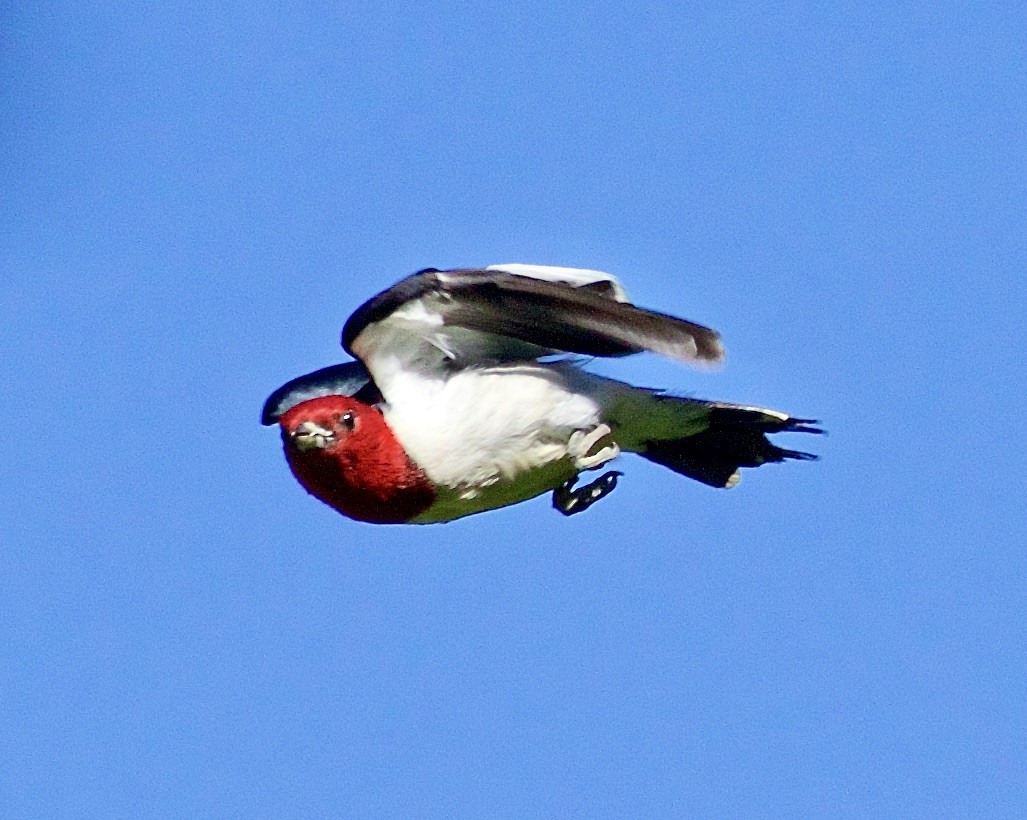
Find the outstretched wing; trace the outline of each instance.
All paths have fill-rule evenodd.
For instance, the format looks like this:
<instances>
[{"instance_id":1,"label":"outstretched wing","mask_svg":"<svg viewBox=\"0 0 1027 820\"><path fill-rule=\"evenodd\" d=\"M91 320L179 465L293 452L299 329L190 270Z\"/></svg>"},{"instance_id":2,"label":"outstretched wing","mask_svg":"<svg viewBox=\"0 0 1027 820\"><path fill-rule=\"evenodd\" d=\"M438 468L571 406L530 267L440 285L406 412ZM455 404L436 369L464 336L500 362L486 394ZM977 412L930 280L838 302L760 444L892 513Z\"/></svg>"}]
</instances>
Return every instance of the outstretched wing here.
<instances>
[{"instance_id":1,"label":"outstretched wing","mask_svg":"<svg viewBox=\"0 0 1027 820\"><path fill-rule=\"evenodd\" d=\"M630 304L622 287L612 276L597 271L525 265L501 265L483 269L424 270L405 279L361 305L346 322L342 335L342 346L365 363L380 386L384 373L398 366L433 369L477 362L526 360L557 352L609 357L629 355L647 350L692 363L713 363L722 360L723 350L718 333L701 325Z\"/></svg>"}]
</instances>

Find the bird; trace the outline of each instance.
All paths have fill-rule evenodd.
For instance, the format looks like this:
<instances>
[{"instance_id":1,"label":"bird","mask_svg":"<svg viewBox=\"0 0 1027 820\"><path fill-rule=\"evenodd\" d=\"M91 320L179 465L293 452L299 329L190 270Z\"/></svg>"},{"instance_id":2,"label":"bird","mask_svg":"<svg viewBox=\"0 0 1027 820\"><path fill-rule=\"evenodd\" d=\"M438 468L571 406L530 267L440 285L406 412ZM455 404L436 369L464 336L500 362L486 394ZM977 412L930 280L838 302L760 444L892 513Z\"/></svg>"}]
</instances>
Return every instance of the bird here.
<instances>
[{"instance_id":1,"label":"bird","mask_svg":"<svg viewBox=\"0 0 1027 820\"><path fill-rule=\"evenodd\" d=\"M421 269L361 304L344 323L341 342L353 359L289 380L268 397L262 411L262 424L279 427L287 464L303 489L350 519L375 524L423 524L447 522L551 493L553 507L566 516L581 513L612 492L623 472L613 469L578 487L580 476L604 468L624 453L632 453L709 486L729 489L738 483L741 469L790 460L814 460L817 455L776 446L766 436L783 432L821 433L818 422L765 408L698 399L640 387L588 372L588 362L597 357L620 357L648 351L694 365L716 365L725 357L720 335L706 326L633 305L618 278L597 270L524 264L502 264L479 268Z\"/></svg>"}]
</instances>

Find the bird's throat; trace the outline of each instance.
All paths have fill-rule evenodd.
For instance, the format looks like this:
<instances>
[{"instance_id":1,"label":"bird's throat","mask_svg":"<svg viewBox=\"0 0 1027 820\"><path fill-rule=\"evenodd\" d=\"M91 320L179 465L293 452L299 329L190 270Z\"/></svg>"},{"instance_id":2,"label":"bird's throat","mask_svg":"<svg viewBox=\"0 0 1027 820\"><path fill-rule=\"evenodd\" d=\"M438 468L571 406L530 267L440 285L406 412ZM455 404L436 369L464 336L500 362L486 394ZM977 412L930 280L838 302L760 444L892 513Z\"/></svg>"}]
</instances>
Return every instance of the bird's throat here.
<instances>
[{"instance_id":1,"label":"bird's throat","mask_svg":"<svg viewBox=\"0 0 1027 820\"><path fill-rule=\"evenodd\" d=\"M436 498L434 488L424 473L398 445L391 447L384 443L379 446L359 450L329 449L300 450L286 445L286 456L294 475L308 492L346 516L361 521L372 523L405 523L430 507Z\"/></svg>"}]
</instances>

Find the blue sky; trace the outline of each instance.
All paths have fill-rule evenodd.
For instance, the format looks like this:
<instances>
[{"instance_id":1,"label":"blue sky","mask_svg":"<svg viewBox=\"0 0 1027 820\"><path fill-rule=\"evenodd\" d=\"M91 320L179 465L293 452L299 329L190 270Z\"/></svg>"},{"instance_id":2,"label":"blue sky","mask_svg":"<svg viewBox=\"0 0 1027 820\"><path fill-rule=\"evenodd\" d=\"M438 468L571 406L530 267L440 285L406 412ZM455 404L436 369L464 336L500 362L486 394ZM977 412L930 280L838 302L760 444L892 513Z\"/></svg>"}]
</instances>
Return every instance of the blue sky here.
<instances>
[{"instance_id":1,"label":"blue sky","mask_svg":"<svg viewBox=\"0 0 1027 820\"><path fill-rule=\"evenodd\" d=\"M0 481L0 796L6 817L351 816L355 817L1010 816L1027 803L1027 494L1023 475L1027 80L1023 7L1014 3L418 4L8 3L1 28L0 332L6 401ZM719 328L729 353L722 372L697 372L648 356L602 366L602 373L694 394L821 417L831 436L813 443L823 461L750 470L737 490L719 493L633 458L616 493L583 515L564 520L543 499L442 527L373 527L348 521L304 494L286 469L276 433L257 424L262 399L287 378L342 359L337 333L361 301L416 269L515 261L593 267L620 275L636 301Z\"/></svg>"}]
</instances>

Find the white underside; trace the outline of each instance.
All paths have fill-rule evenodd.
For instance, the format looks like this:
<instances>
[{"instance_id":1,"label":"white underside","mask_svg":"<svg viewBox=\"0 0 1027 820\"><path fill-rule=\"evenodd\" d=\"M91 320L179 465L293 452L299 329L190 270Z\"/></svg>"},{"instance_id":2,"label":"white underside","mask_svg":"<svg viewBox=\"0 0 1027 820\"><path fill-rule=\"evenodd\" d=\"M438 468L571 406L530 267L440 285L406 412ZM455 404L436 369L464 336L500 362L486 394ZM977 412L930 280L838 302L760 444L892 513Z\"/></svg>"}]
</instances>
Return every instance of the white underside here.
<instances>
[{"instance_id":1,"label":"white underside","mask_svg":"<svg viewBox=\"0 0 1027 820\"><path fill-rule=\"evenodd\" d=\"M571 389L564 376L568 367L531 364L509 364L477 369L460 370L448 376L407 372L391 380L387 405L383 408L388 424L407 453L435 485L438 495L436 504L421 519L442 520L512 503L540 494L580 472L617 456L615 447L602 454L604 442L586 436L602 424L599 400ZM601 452L598 463L591 457Z\"/></svg>"}]
</instances>

